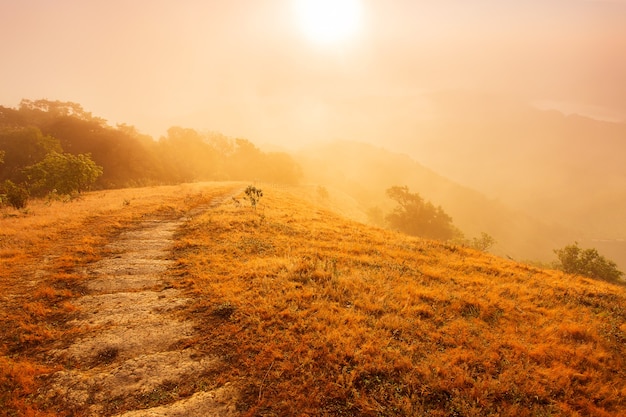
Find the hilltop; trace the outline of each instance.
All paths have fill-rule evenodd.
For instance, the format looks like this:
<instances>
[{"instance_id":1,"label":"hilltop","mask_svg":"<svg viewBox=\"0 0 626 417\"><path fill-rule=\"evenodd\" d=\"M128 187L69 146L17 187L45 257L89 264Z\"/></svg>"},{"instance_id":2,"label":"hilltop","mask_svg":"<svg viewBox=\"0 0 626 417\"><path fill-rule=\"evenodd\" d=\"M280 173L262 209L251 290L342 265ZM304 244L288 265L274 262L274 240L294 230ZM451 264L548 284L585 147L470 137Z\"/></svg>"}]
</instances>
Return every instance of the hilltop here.
<instances>
[{"instance_id":1,"label":"hilltop","mask_svg":"<svg viewBox=\"0 0 626 417\"><path fill-rule=\"evenodd\" d=\"M71 203L33 204L30 213L0 219L2 234L2 290L5 299L2 356L2 409L39 411L41 415L63 415L63 402L42 404L34 394L49 375L67 364L51 363L46 350L80 338L85 329L67 327L68 320L90 313L72 308L91 278L79 271L106 255L101 248L140 220L184 215L195 207L205 207L201 213L188 217L175 234L163 291L178 290L188 301L175 317L196 322L194 335L173 347L217 357L220 365L201 375L189 374L185 386L164 382L142 401L110 402L141 408L163 406L201 392L227 386L238 388L236 408L241 415L474 415L528 416L535 415L622 415L626 410L626 291L625 287L531 267L459 246L409 237L349 220L320 205L296 196L311 190L294 187L257 184L265 193L255 211L241 194L207 207L214 198L244 184L218 188L217 183L191 186L93 192Z\"/></svg>"}]
</instances>

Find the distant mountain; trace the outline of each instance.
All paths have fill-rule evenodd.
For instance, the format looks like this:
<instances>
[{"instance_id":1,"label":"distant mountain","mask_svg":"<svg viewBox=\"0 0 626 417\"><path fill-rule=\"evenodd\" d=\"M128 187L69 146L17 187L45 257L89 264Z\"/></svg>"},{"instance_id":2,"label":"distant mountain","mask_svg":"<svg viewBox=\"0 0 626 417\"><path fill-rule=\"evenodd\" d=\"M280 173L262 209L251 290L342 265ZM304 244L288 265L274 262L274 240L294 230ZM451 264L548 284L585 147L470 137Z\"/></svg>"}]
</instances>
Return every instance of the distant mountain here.
<instances>
[{"instance_id":1,"label":"distant mountain","mask_svg":"<svg viewBox=\"0 0 626 417\"><path fill-rule=\"evenodd\" d=\"M485 232L493 236L499 242L493 252L517 259L529 259L547 261L555 258L552 250L571 242L580 235L571 230L546 224L520 211L515 210L476 191L458 184L430 170L406 155L395 153L368 144L344 141L337 141L314 145L298 155L306 180L338 189L352 196L362 204L364 212L375 206L387 212L393 207L392 201L385 196L385 190L394 185L405 185L436 205L441 205L446 212L452 216L455 224L470 238Z\"/></svg>"},{"instance_id":2,"label":"distant mountain","mask_svg":"<svg viewBox=\"0 0 626 417\"><path fill-rule=\"evenodd\" d=\"M519 100L490 95L450 92L430 95L430 118L416 122L412 140L404 140L400 147L412 155L419 155L419 160L441 173L548 223L557 223L565 227L583 230L591 237L606 239L626 238L626 165L623 160L626 153L626 124L598 120L578 115L565 115L557 111L539 110Z\"/></svg>"}]
</instances>

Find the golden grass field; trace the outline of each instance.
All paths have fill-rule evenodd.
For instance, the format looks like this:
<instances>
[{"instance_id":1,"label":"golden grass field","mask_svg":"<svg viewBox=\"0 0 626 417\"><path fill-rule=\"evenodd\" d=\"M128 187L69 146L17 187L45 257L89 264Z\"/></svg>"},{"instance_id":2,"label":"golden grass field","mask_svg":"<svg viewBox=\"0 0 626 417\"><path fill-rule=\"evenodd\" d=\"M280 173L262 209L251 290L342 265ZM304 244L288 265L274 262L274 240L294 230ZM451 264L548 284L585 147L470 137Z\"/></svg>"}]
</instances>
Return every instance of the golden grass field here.
<instances>
[{"instance_id":1,"label":"golden grass field","mask_svg":"<svg viewBox=\"0 0 626 417\"><path fill-rule=\"evenodd\" d=\"M177 236L174 252L176 265L167 276L172 285L186 290L193 302L181 313L200 323L200 333L185 346L220 356L225 364L210 377L215 387L230 382L242 390L238 408L244 416L428 416L617 416L626 414L626 287L534 268L455 245L414 238L353 222L298 196L303 191L261 185L265 194L255 211L239 196L239 203L229 200L188 221ZM12 415L55 415L32 400L43 375L52 370L41 358L51 343L74 338L76 331L63 326L75 313L71 300L80 294L82 277L74 272L76 267L101 257L101 246L134 220L148 216L164 216L180 213L236 186L211 184L96 192L72 202L32 203L28 214L7 211L0 221L0 287L2 298L2 344L0 354L0 408Z\"/></svg>"},{"instance_id":2,"label":"golden grass field","mask_svg":"<svg viewBox=\"0 0 626 417\"><path fill-rule=\"evenodd\" d=\"M2 209L0 216L0 415L19 416L38 416L55 415L39 408L33 400L41 381L38 377L54 371L56 366L46 363L43 355L53 344L68 343L76 337L76 330L65 325L77 312L71 301L84 294L81 283L85 278L79 271L80 267L101 258L104 244L113 239L126 227L141 219L178 216L193 207L210 201L213 197L231 189L234 185L224 184L205 186L191 185L170 186L104 191L84 194L81 198L69 202L32 200L25 211Z\"/></svg>"}]
</instances>

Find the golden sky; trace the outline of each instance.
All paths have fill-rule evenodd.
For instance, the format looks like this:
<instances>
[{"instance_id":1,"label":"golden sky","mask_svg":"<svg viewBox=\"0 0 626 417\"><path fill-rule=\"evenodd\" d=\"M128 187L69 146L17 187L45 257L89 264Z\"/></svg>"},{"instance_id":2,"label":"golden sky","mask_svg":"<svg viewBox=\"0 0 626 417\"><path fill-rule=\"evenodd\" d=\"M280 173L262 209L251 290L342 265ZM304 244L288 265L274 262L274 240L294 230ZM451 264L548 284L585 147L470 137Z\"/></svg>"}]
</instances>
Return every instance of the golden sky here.
<instances>
[{"instance_id":1,"label":"golden sky","mask_svg":"<svg viewBox=\"0 0 626 417\"><path fill-rule=\"evenodd\" d=\"M590 112L602 117L626 120L626 1L542 0L439 0L356 0L359 15L345 38L320 41L308 34L295 0L18 0L0 0L0 105L15 107L22 98L73 101L113 124L125 122L157 138L173 125L219 131L230 136L245 137L255 142L287 145L336 138L384 143L389 135L410 135L410 127L417 119L430 117L431 108L423 93L457 89L514 95L530 102Z\"/></svg>"}]
</instances>

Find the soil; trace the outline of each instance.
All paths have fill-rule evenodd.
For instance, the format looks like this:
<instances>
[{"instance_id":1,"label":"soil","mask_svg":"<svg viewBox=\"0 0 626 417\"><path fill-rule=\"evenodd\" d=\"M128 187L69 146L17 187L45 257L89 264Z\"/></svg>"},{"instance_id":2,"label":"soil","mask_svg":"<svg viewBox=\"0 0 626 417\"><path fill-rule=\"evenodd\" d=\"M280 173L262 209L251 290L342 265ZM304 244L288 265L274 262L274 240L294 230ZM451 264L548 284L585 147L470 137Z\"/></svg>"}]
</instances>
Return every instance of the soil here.
<instances>
[{"instance_id":1,"label":"soil","mask_svg":"<svg viewBox=\"0 0 626 417\"><path fill-rule=\"evenodd\" d=\"M89 277L85 284L89 292L74 303L82 313L70 324L85 331L74 343L51 352L51 360L64 368L51 376L41 397L45 401L72 415L100 416L111 415L128 417L187 416L235 416L238 393L234 385L226 384L211 390L210 373L220 366L220 358L185 348L185 341L192 339L195 333L195 323L176 314L190 302L181 290L169 288L163 278L173 262L169 257L175 231L190 217L141 222L125 232L105 249L111 255L88 266L85 272ZM196 209L186 216L197 214L211 206Z\"/></svg>"}]
</instances>

